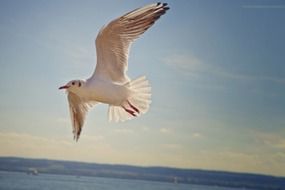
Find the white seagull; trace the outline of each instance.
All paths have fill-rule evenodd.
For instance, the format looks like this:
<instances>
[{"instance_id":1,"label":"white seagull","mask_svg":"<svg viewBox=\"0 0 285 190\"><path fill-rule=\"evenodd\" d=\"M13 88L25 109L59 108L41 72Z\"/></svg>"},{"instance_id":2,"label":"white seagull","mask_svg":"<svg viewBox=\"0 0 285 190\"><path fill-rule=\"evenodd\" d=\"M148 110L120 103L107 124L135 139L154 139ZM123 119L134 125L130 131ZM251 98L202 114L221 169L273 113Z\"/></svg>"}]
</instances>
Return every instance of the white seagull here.
<instances>
[{"instance_id":1,"label":"white seagull","mask_svg":"<svg viewBox=\"0 0 285 190\"><path fill-rule=\"evenodd\" d=\"M97 60L97 64L93 74L88 80L73 80L58 89L66 89L68 96L68 100L73 128L74 140L78 140L82 129L87 111L92 106L98 103L102 103L109 104L108 116L110 121L123 121L131 119L147 112L151 102L151 89L148 81L145 76L132 80L127 76L128 58L129 50L132 42L136 39L155 23L169 8L166 3L154 3L134 10L112 21L100 30L95 42L96 46Z\"/></svg>"}]
</instances>

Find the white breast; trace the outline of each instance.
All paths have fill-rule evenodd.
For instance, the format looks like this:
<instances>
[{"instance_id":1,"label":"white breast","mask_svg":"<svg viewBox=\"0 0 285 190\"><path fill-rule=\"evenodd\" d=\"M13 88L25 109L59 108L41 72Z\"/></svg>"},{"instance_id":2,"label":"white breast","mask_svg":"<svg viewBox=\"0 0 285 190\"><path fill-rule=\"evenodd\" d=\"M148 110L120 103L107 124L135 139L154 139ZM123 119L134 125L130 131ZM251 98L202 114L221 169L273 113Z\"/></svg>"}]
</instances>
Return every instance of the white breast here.
<instances>
[{"instance_id":1,"label":"white breast","mask_svg":"<svg viewBox=\"0 0 285 190\"><path fill-rule=\"evenodd\" d=\"M112 82L99 79L95 80L89 81L87 81L86 87L87 91L85 96L89 99L95 101L104 103L112 105L120 106L122 102L126 100L128 98L129 92L129 91L127 87L123 85L119 85Z\"/></svg>"}]
</instances>

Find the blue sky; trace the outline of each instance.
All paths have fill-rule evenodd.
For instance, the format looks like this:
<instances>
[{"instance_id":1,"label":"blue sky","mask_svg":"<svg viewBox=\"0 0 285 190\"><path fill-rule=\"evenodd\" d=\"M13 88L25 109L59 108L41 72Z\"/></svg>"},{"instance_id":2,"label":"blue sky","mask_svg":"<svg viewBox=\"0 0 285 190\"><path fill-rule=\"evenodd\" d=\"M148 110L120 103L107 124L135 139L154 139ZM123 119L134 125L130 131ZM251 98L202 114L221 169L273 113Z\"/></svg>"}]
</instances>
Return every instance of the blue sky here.
<instances>
[{"instance_id":1,"label":"blue sky","mask_svg":"<svg viewBox=\"0 0 285 190\"><path fill-rule=\"evenodd\" d=\"M151 166L155 165L176 167L251 172L285 176L285 35L285 1L266 0L252 1L221 1L202 0L168 1L171 9L149 30L133 44L130 55L128 73L132 79L145 74L152 84L153 101L149 112L140 118L120 124L107 123L107 105L98 105L89 112L79 143L72 141L71 125L66 95L56 88L72 79L89 78L95 67L96 58L94 40L100 28L113 19L125 13L153 1L69 1L1 0L0 5L0 134L1 156L16 156L70 160L106 163L114 163Z\"/></svg>"}]
</instances>

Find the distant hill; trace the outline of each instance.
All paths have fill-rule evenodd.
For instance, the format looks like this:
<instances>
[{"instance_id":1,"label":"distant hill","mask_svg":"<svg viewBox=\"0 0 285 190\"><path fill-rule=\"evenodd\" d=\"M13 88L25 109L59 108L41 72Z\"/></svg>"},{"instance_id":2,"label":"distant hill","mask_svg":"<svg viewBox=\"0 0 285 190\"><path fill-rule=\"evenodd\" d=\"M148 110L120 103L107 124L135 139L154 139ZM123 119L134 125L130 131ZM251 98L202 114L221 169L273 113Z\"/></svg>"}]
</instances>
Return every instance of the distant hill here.
<instances>
[{"instance_id":1,"label":"distant hill","mask_svg":"<svg viewBox=\"0 0 285 190\"><path fill-rule=\"evenodd\" d=\"M183 183L218 186L232 187L247 188L259 190L285 190L285 177L278 177L262 175L241 173L213 171L186 169L182 169L162 167L143 167L123 165L100 164L66 161L39 159L31 159L11 157L0 157L0 170L9 171L25 172L28 173L31 169L36 170L40 174L42 173L81 176L108 177L113 178L134 179L143 180L160 181L174 183Z\"/></svg>"}]
</instances>

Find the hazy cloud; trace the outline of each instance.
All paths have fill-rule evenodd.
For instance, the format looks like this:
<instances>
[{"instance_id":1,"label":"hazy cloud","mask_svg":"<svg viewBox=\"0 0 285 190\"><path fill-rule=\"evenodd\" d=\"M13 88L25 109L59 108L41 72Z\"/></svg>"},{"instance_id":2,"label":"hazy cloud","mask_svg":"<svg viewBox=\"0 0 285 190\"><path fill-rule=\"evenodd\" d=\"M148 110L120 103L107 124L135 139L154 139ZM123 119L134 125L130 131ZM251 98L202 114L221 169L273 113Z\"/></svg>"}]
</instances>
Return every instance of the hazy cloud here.
<instances>
[{"instance_id":1,"label":"hazy cloud","mask_svg":"<svg viewBox=\"0 0 285 190\"><path fill-rule=\"evenodd\" d=\"M160 131L160 133L165 134L171 134L172 132L172 130L168 128L161 128Z\"/></svg>"},{"instance_id":2,"label":"hazy cloud","mask_svg":"<svg viewBox=\"0 0 285 190\"><path fill-rule=\"evenodd\" d=\"M237 171L241 172L246 171L254 173L260 173L278 175L284 175L283 166L285 166L284 160L285 156L282 152L273 152L269 154L266 152L260 152L258 153L254 151L250 152L239 150L222 150L218 151L204 150L199 153L193 157L192 162L196 162L196 165L199 165L200 168L207 168L231 171ZM211 163L215 163L214 168Z\"/></svg>"},{"instance_id":3,"label":"hazy cloud","mask_svg":"<svg viewBox=\"0 0 285 190\"><path fill-rule=\"evenodd\" d=\"M179 71L181 71L186 74L193 76L197 76L200 72L204 72L204 71L208 70L208 66L203 63L199 58L192 54L174 54L165 58L163 61L166 64L173 67L174 68Z\"/></svg>"},{"instance_id":4,"label":"hazy cloud","mask_svg":"<svg viewBox=\"0 0 285 190\"><path fill-rule=\"evenodd\" d=\"M94 64L94 66L96 62L95 55L95 44L92 43L93 46L90 46L90 42L89 44L83 44L78 41L78 39L74 39L74 36L72 36L65 34L60 33L62 32L56 31L49 31L48 38L40 43L45 47L49 49L54 49L58 52L64 55L65 59L71 61L66 64L70 64L70 62L75 65L78 66Z\"/></svg>"},{"instance_id":5,"label":"hazy cloud","mask_svg":"<svg viewBox=\"0 0 285 190\"><path fill-rule=\"evenodd\" d=\"M162 146L167 149L174 150L179 150L183 147L179 144L163 144Z\"/></svg>"},{"instance_id":6,"label":"hazy cloud","mask_svg":"<svg viewBox=\"0 0 285 190\"><path fill-rule=\"evenodd\" d=\"M200 138L205 137L200 133L196 132L192 134L192 137L197 138L195 139Z\"/></svg>"},{"instance_id":7,"label":"hazy cloud","mask_svg":"<svg viewBox=\"0 0 285 190\"><path fill-rule=\"evenodd\" d=\"M285 140L283 136L282 138L282 135L278 133L279 134L273 133L263 133L259 132L255 137L257 141L258 142L264 145L269 147L270 148L277 149L285 151Z\"/></svg>"},{"instance_id":8,"label":"hazy cloud","mask_svg":"<svg viewBox=\"0 0 285 190\"><path fill-rule=\"evenodd\" d=\"M57 121L60 125L61 126L67 127L66 126L66 125L70 125L71 123L70 118L64 117L59 117L56 119L56 123Z\"/></svg>"},{"instance_id":9,"label":"hazy cloud","mask_svg":"<svg viewBox=\"0 0 285 190\"><path fill-rule=\"evenodd\" d=\"M134 131L132 129L126 128L117 128L113 130L115 133L127 135L134 134Z\"/></svg>"},{"instance_id":10,"label":"hazy cloud","mask_svg":"<svg viewBox=\"0 0 285 190\"><path fill-rule=\"evenodd\" d=\"M96 141L96 143L101 142L103 142L105 139L106 138L102 135L88 135L82 134L80 138L80 140L85 141L91 141L95 143Z\"/></svg>"},{"instance_id":11,"label":"hazy cloud","mask_svg":"<svg viewBox=\"0 0 285 190\"><path fill-rule=\"evenodd\" d=\"M249 9L285 9L285 5L243 5L242 8Z\"/></svg>"},{"instance_id":12,"label":"hazy cloud","mask_svg":"<svg viewBox=\"0 0 285 190\"><path fill-rule=\"evenodd\" d=\"M163 60L165 64L166 64L172 67L178 71L183 73L189 76L194 77L209 76L235 80L256 81L269 81L271 82L285 84L285 78L278 77L272 76L266 76L262 75L262 76L244 74L242 73L236 73L228 70L220 66L210 64L203 62L200 58L190 53L188 54L174 54L167 57Z\"/></svg>"}]
</instances>

